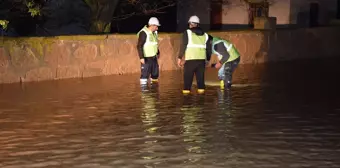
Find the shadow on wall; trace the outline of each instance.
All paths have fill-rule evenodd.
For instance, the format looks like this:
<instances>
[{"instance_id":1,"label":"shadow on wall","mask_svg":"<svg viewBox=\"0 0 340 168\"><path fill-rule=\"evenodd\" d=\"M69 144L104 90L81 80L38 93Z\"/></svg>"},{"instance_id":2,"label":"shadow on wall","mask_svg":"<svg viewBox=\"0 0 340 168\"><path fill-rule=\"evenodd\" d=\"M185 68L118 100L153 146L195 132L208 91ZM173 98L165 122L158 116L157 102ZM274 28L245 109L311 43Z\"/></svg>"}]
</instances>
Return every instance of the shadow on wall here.
<instances>
[{"instance_id":1,"label":"shadow on wall","mask_svg":"<svg viewBox=\"0 0 340 168\"><path fill-rule=\"evenodd\" d=\"M310 27L315 27L319 26L320 22L319 24L320 8L319 3L312 3L314 2L308 3L307 3L294 2L290 3L290 23L296 25L295 27L303 28Z\"/></svg>"},{"instance_id":2,"label":"shadow on wall","mask_svg":"<svg viewBox=\"0 0 340 168\"><path fill-rule=\"evenodd\" d=\"M179 55L180 46L182 42L182 39L180 34L175 34L177 35L171 35L169 36L170 40L169 39L170 45L167 46L170 47L171 45L170 51L165 51L162 53L170 53L172 50L172 54L170 59L172 60L172 66L177 67L177 63L176 65L178 55ZM169 65L171 62L168 62Z\"/></svg>"},{"instance_id":3,"label":"shadow on wall","mask_svg":"<svg viewBox=\"0 0 340 168\"><path fill-rule=\"evenodd\" d=\"M282 30L274 32L268 31L264 31L264 36L261 42L261 46L255 57L260 58L263 56L268 61L272 62L269 64L264 64L262 74L261 83L267 83L271 86L275 86L274 89L270 89L264 88L262 93L264 99L270 95L276 94L273 99L265 101L281 103L288 102L293 106L307 100L313 102L317 102L319 97L326 96L334 91L335 82L334 78L339 73L338 64L340 52L331 48L336 46L331 43L336 43L335 38L331 38L332 36L336 37L340 37L339 33L328 29L320 28L315 28L311 29L300 29L292 31L286 30ZM296 59L293 61L289 61L291 57ZM285 91L281 91L283 87ZM315 89L317 88L324 88L322 89Z\"/></svg>"},{"instance_id":4,"label":"shadow on wall","mask_svg":"<svg viewBox=\"0 0 340 168\"><path fill-rule=\"evenodd\" d=\"M307 12L299 12L297 15L296 21L296 25L298 25L295 27L308 27L309 23L309 13Z\"/></svg>"},{"instance_id":5,"label":"shadow on wall","mask_svg":"<svg viewBox=\"0 0 340 168\"><path fill-rule=\"evenodd\" d=\"M320 66L318 65L318 61L310 63L312 61L300 61L303 60L313 60L318 59L323 60L327 60L327 57L337 56L338 51L333 50L331 51L327 51L327 44L335 47L331 40L326 39L333 39L329 36L339 36L333 32L328 32L322 28L316 28L314 29L300 29L293 31L286 30L274 31L264 31L264 36L259 50L255 56L257 58L264 57L265 61L274 62L271 64L266 64L264 73L263 82L275 83L281 85L288 85L294 82L295 79L305 79L305 81L311 80L315 77L319 78L323 74L318 74ZM287 60L294 60L290 58L298 59L298 63L294 62L290 62ZM312 68L315 73L309 73ZM323 39L319 37L323 35ZM283 63L276 63L281 62Z\"/></svg>"}]
</instances>

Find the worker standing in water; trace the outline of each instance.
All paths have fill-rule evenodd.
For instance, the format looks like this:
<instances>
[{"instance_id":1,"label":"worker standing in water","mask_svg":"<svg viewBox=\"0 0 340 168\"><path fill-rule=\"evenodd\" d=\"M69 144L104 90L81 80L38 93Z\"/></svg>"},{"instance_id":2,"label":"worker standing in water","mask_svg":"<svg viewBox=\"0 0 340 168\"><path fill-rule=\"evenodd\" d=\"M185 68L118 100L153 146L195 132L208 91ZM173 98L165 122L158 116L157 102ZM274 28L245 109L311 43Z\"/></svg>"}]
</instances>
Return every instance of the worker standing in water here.
<instances>
[{"instance_id":1,"label":"worker standing in water","mask_svg":"<svg viewBox=\"0 0 340 168\"><path fill-rule=\"evenodd\" d=\"M159 73L159 69L158 60L160 52L159 53L158 42L158 35L157 31L159 26L160 26L159 20L155 17L151 17L148 22L148 25L143 27L137 34L138 38L138 42L137 47L138 53L140 60L141 66L141 70L140 83L143 85L147 85L149 77L151 76L151 82L158 82Z\"/></svg>"},{"instance_id":2,"label":"worker standing in water","mask_svg":"<svg viewBox=\"0 0 340 168\"><path fill-rule=\"evenodd\" d=\"M183 32L182 40L182 44L180 47L180 51L178 57L178 66L182 67L184 63L184 86L183 93L185 94L190 93L194 75L196 76L196 80L198 89L197 92L200 93L204 93L205 87L205 78L204 80L206 61L210 61L211 49L211 43L208 43L209 39L211 41L208 34L203 31L199 26L200 22L199 18L196 16L191 16L188 22L189 26L187 30ZM185 62L182 61L183 55L185 58Z\"/></svg>"},{"instance_id":3,"label":"worker standing in water","mask_svg":"<svg viewBox=\"0 0 340 168\"><path fill-rule=\"evenodd\" d=\"M238 51L234 45L228 41L214 36L212 41L210 41L212 46L212 52L218 56L218 63L213 66L218 69L219 69L218 73L218 77L220 81L220 85L222 89L226 88L228 89L231 87L232 83L232 75L234 71L237 67L240 61L240 55Z\"/></svg>"}]
</instances>

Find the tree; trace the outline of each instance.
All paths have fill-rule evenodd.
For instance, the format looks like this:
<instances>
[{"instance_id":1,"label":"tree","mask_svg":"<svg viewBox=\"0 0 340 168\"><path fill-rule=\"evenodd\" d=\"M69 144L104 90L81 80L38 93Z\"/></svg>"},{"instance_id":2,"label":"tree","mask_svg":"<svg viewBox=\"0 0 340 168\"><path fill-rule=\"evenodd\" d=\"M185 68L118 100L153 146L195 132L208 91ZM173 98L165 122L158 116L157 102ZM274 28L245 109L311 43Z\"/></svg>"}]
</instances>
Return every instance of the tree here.
<instances>
[{"instance_id":1,"label":"tree","mask_svg":"<svg viewBox=\"0 0 340 168\"><path fill-rule=\"evenodd\" d=\"M81 0L87 4L91 11L90 23L90 27L89 31L92 33L106 33L110 32L111 28L111 21L114 20L126 19L130 17L135 15L152 14L163 12L164 9L171 7L175 5L177 0L161 0L157 1L151 0ZM55 10L60 10L56 7L60 6L64 9L70 7L65 7L64 3L74 3L69 1L61 0L54 0L54 2L49 1L45 0L0 0L1 7L3 12L7 13L11 13L11 15L18 15L23 16L28 14L29 15L36 19L40 19L46 16L55 18L59 17L52 14L53 13L59 13ZM67 11L59 12L62 15ZM50 7L52 3L54 7ZM1 4L6 3L6 6ZM11 21L11 18L6 19ZM119 9L118 11L115 9Z\"/></svg>"},{"instance_id":2,"label":"tree","mask_svg":"<svg viewBox=\"0 0 340 168\"><path fill-rule=\"evenodd\" d=\"M114 20L120 20L129 18L133 16L140 15L147 15L159 13L163 13L167 8L175 6L178 0L157 0L159 1L151 0L84 0L90 7L92 12L91 25L91 32L95 33L102 32L110 32L111 26L111 22Z\"/></svg>"},{"instance_id":3,"label":"tree","mask_svg":"<svg viewBox=\"0 0 340 168\"><path fill-rule=\"evenodd\" d=\"M127 19L133 16L140 15L149 15L154 14L163 13L169 8L179 5L185 4L186 0L79 0L86 4L91 11L89 30L87 30L91 33L106 33L110 32L111 28L111 22L114 20L118 20ZM74 0L71 1L67 0L0 0L0 15L1 17L1 13L11 13L10 17L2 18L0 17L0 19L8 21L16 20L12 18L32 16L36 20L40 20L46 16L51 16L51 13L56 13L55 9L56 10L61 10L57 7L52 8L47 5L53 2L54 6L62 6L66 3L75 3ZM72 5L67 7L60 7L65 11L59 11L59 14L54 14L55 21L63 21L60 19L60 15L69 15L63 18L67 17L77 15L77 12L84 12L84 10L65 14L66 10L78 10L77 4ZM216 3L221 3L221 5L230 5L232 1L228 0L207 0ZM244 5L250 4L253 0L240 0ZM83 16L79 16L80 19L87 19ZM271 2L276 0L263 0ZM2 25L6 25L4 24L9 22L2 22Z\"/></svg>"},{"instance_id":4,"label":"tree","mask_svg":"<svg viewBox=\"0 0 340 168\"><path fill-rule=\"evenodd\" d=\"M86 3L90 8L92 13L91 20L91 24L90 31L94 33L105 32L105 33L110 32L111 28L111 21L118 4L120 0L84 0Z\"/></svg>"},{"instance_id":5,"label":"tree","mask_svg":"<svg viewBox=\"0 0 340 168\"><path fill-rule=\"evenodd\" d=\"M166 9L167 9L175 6L182 1L178 0L157 0L159 1L151 0L121 0L119 9L116 13L116 15L111 19L115 20L119 20L126 19L133 16L138 15L147 15L165 13Z\"/></svg>"}]
</instances>

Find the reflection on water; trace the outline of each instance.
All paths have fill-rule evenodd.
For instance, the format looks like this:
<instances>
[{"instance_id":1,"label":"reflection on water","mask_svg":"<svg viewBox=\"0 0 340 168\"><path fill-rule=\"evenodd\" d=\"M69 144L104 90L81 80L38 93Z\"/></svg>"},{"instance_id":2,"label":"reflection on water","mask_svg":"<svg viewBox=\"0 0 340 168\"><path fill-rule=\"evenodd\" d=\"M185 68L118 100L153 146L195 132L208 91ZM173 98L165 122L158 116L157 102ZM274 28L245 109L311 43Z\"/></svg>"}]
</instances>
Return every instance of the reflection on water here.
<instances>
[{"instance_id":1,"label":"reflection on water","mask_svg":"<svg viewBox=\"0 0 340 168\"><path fill-rule=\"evenodd\" d=\"M181 95L182 79L182 72L162 72L159 84L151 85L145 88L140 88L138 74L132 75L101 77L82 80L70 80L36 83L0 85L0 168L25 167L166 167L233 167L237 168L292 167L310 167L325 168L340 167L339 157L340 153L340 99L338 95L338 82L334 79L338 74L336 63L317 64L320 68L316 76L314 63L295 66L291 64L260 67L240 67L235 75L235 83L269 83L269 85L251 85L243 87L236 87L226 93L217 87L208 87L203 95L195 94ZM207 71L207 81L217 80L216 71L211 69ZM322 82L318 79L322 73Z\"/></svg>"},{"instance_id":2,"label":"reflection on water","mask_svg":"<svg viewBox=\"0 0 340 168\"><path fill-rule=\"evenodd\" d=\"M182 123L183 131L183 140L186 144L186 150L188 151L189 159L190 161L194 163L202 159L202 155L197 155L203 153L201 145L205 140L203 132L203 121L199 121L204 119L200 116L203 111L199 104L198 104L194 103L195 104L185 104L181 107L181 111L183 115ZM200 104L204 104L205 103L200 103ZM189 154L193 154L192 156Z\"/></svg>"},{"instance_id":3,"label":"reflection on water","mask_svg":"<svg viewBox=\"0 0 340 168\"><path fill-rule=\"evenodd\" d=\"M142 110L141 117L143 123L146 128L146 131L151 134L156 132L158 128L155 125L155 124L157 120L157 116L158 116L156 104L158 100L158 97L157 86L153 86L152 91L153 92L143 92L141 93L141 97L143 104Z\"/></svg>"},{"instance_id":4,"label":"reflection on water","mask_svg":"<svg viewBox=\"0 0 340 168\"><path fill-rule=\"evenodd\" d=\"M157 116L159 115L157 109L160 108L156 106L158 99L158 86L156 85L152 85L150 90L144 86L143 85L141 96L143 107L142 106L141 121L142 119L144 129L147 134L145 137L146 139L144 143L145 144L145 148L141 150L143 154L142 158L146 160L150 160L158 158L157 157L156 151L154 150L157 146L157 139L151 137L157 136L157 134L158 128L156 124L157 120Z\"/></svg>"}]
</instances>

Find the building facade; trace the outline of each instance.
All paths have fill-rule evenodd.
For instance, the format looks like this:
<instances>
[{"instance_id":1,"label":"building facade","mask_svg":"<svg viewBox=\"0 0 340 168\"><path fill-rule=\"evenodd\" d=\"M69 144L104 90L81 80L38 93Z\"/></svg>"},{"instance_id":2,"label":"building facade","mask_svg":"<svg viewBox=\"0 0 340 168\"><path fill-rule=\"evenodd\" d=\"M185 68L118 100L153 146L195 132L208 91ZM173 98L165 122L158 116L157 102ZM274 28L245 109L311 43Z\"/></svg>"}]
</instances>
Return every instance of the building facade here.
<instances>
[{"instance_id":1,"label":"building facade","mask_svg":"<svg viewBox=\"0 0 340 168\"><path fill-rule=\"evenodd\" d=\"M245 3L239 0L188 0L185 4L180 1L180 2L177 8L177 19L178 31L182 31L186 27L187 19L192 15L196 15L201 18L202 26L206 29L220 30L221 29L246 28L252 27L254 17L267 16L272 17L276 17L277 27L301 27L320 26L329 24L331 20L336 18L340 19L340 0L264 0L252 0L251 3Z\"/></svg>"}]
</instances>

